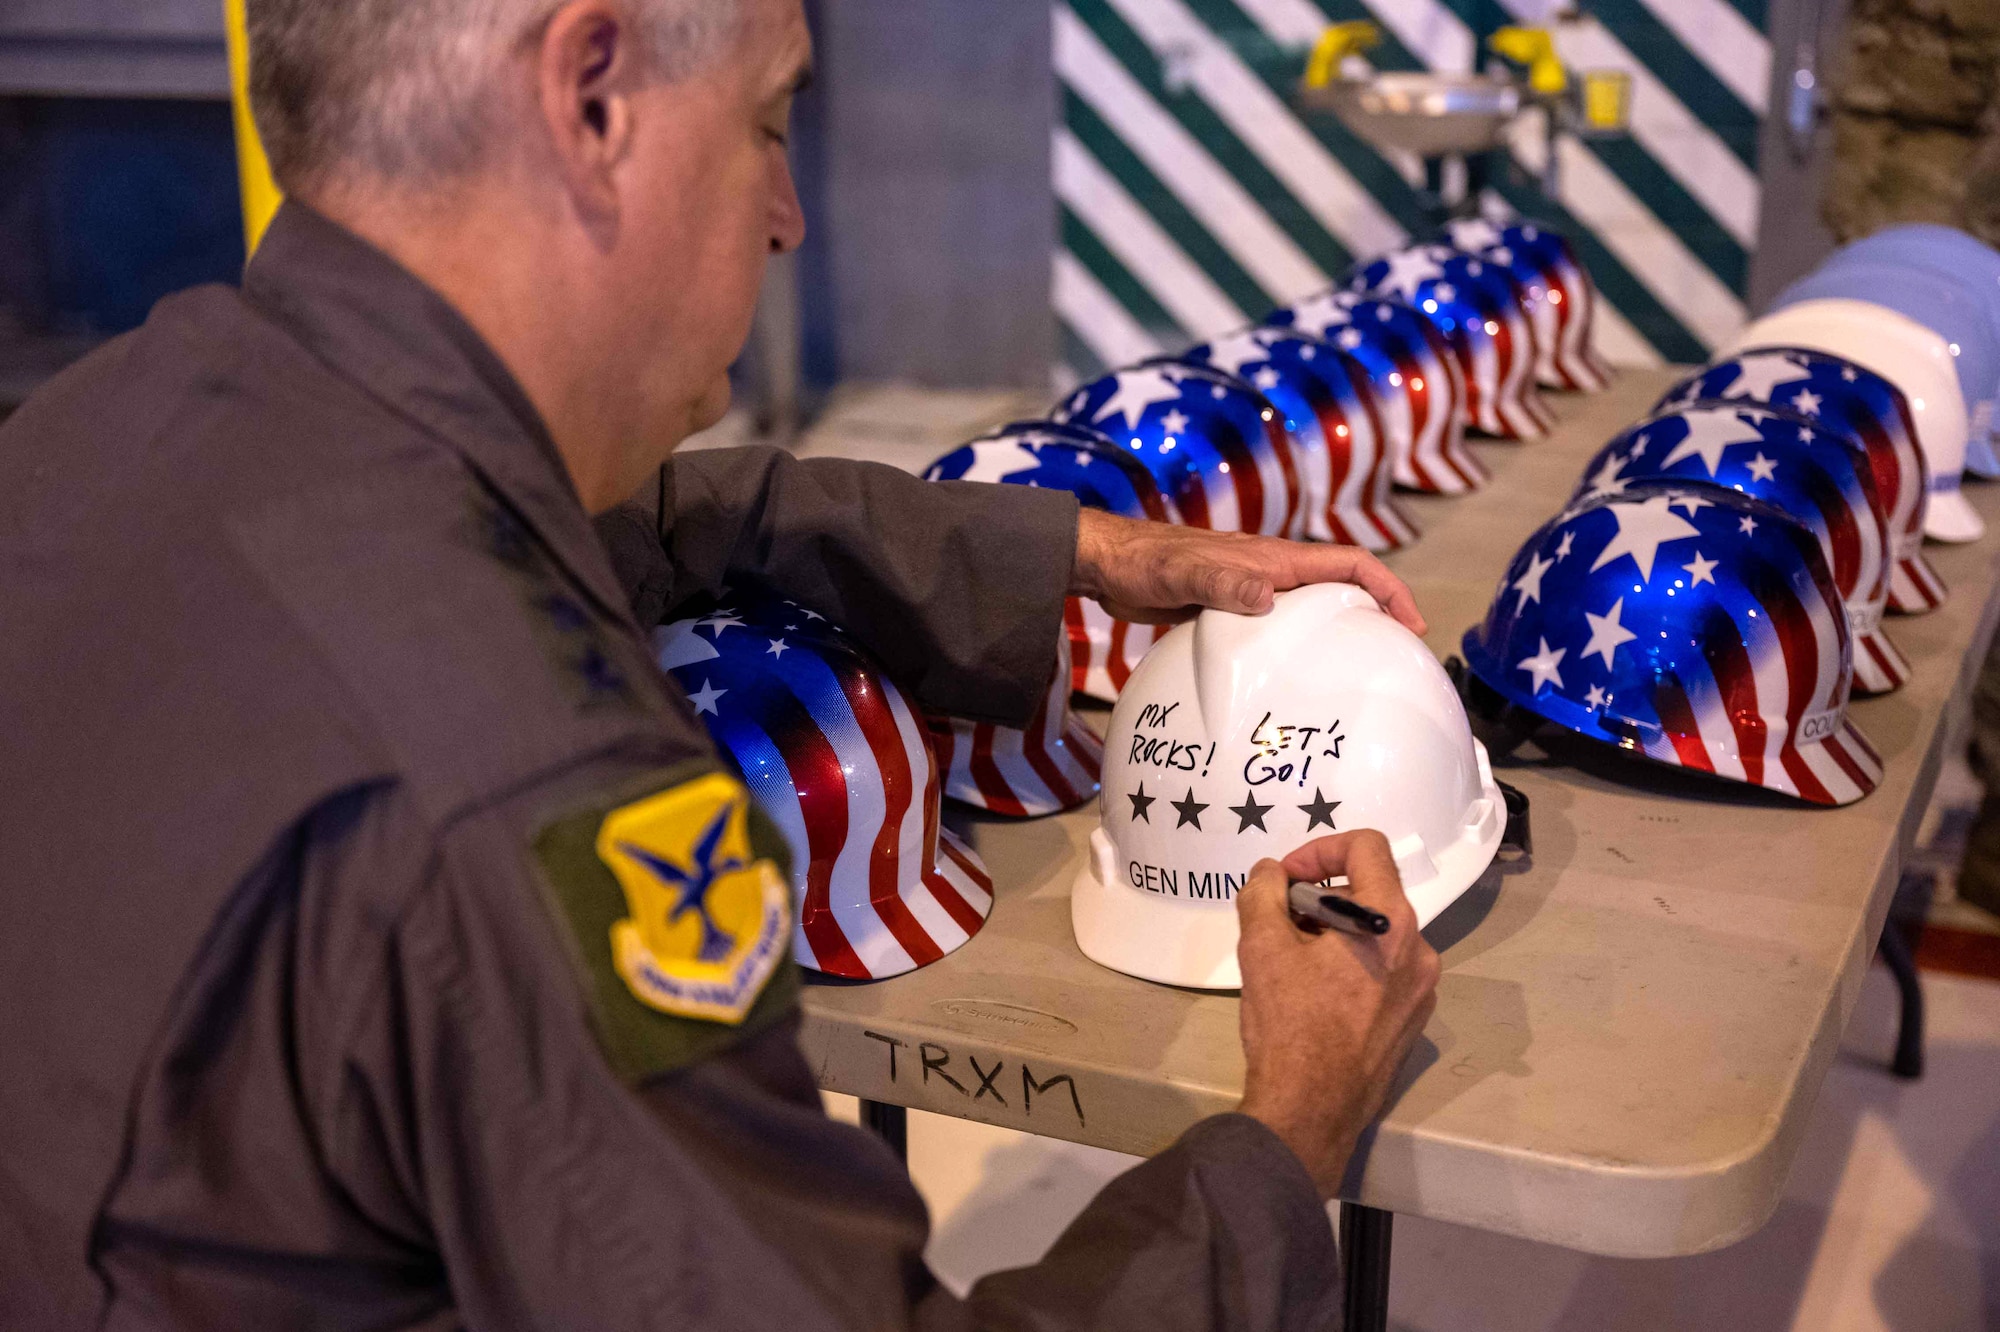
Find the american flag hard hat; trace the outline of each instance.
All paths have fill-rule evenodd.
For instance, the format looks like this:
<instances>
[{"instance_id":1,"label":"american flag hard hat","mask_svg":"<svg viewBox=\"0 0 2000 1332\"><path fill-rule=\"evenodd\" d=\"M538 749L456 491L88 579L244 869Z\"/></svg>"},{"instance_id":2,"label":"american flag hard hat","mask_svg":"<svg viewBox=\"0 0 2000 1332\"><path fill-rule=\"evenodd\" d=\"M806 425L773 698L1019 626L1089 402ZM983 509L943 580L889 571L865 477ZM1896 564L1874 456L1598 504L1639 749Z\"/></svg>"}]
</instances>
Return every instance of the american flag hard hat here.
<instances>
[{"instance_id":1,"label":"american flag hard hat","mask_svg":"<svg viewBox=\"0 0 2000 1332\"><path fill-rule=\"evenodd\" d=\"M963 944L981 928L993 904L991 879L976 853L940 825L941 784L924 726L901 691L854 639L805 606L741 589L727 593L703 613L680 618L654 631L656 659L678 682L717 746L739 768L758 808L778 826L789 846L796 911L794 953L801 966L849 979L880 979L930 964Z\"/></svg>"},{"instance_id":2,"label":"american flag hard hat","mask_svg":"<svg viewBox=\"0 0 2000 1332\"><path fill-rule=\"evenodd\" d=\"M922 474L931 481L983 481L1067 490L1082 504L1136 520L1178 522L1177 509L1161 492L1150 471L1130 452L1089 427L1045 421L1016 422L950 451ZM1115 618L1096 603L1071 597L1065 607L1071 689L1101 701L1114 702L1132 671L1165 630L1165 626L1137 624Z\"/></svg>"},{"instance_id":3,"label":"american flag hard hat","mask_svg":"<svg viewBox=\"0 0 2000 1332\"><path fill-rule=\"evenodd\" d=\"M1597 391L1608 384L1608 370L1592 346L1597 300L1595 285L1564 235L1547 224L1523 219L1503 220L1478 217L1453 222L1446 227L1445 238L1454 247L1506 268L1522 289L1537 345L1536 379L1545 387L1575 391Z\"/></svg>"},{"instance_id":4,"label":"american flag hard hat","mask_svg":"<svg viewBox=\"0 0 2000 1332\"><path fill-rule=\"evenodd\" d=\"M1299 469L1305 537L1386 553L1416 540L1417 527L1395 507L1391 494L1394 465L1367 376L1360 364L1337 347L1297 331L1266 326L1244 330L1189 350L1183 359L1236 377L1251 384L1279 410Z\"/></svg>"},{"instance_id":5,"label":"american flag hard hat","mask_svg":"<svg viewBox=\"0 0 2000 1332\"><path fill-rule=\"evenodd\" d=\"M1855 644L1855 692L1872 695L1890 692L1908 680L1911 666L1881 628L1889 588L1888 522L1864 448L1856 440L1795 413L1754 403L1707 401L1661 413L1625 431L1604 447L1588 465L1576 499L1619 493L1638 481L1661 480L1722 486L1766 501L1806 524L1818 538L1844 605Z\"/></svg>"},{"instance_id":6,"label":"american flag hard hat","mask_svg":"<svg viewBox=\"0 0 2000 1332\"><path fill-rule=\"evenodd\" d=\"M1359 293L1393 296L1409 303L1433 322L1455 353L1466 383L1466 403L1470 427L1497 438L1528 439L1545 435L1554 421L1535 384L1536 340L1520 288L1504 268L1447 246L1421 243L1396 251L1354 269L1348 285Z\"/></svg>"},{"instance_id":7,"label":"american flag hard hat","mask_svg":"<svg viewBox=\"0 0 2000 1332\"><path fill-rule=\"evenodd\" d=\"M1722 487L1650 481L1581 502L1549 522L1521 548L1503 575L1485 621L1465 634L1462 650L1474 680L1520 714L1636 756L1826 805L1846 805L1873 791L1883 771L1879 754L1846 714L1854 657L1848 622L1819 541L1808 528L1764 502Z\"/></svg>"},{"instance_id":8,"label":"american flag hard hat","mask_svg":"<svg viewBox=\"0 0 2000 1332\"><path fill-rule=\"evenodd\" d=\"M1462 494L1486 485L1489 474L1465 446L1465 387L1457 359L1442 333L1421 313L1401 301L1336 288L1272 312L1265 322L1328 341L1356 360L1366 371L1393 462L1395 484L1408 490L1438 494Z\"/></svg>"},{"instance_id":9,"label":"american flag hard hat","mask_svg":"<svg viewBox=\"0 0 2000 1332\"><path fill-rule=\"evenodd\" d=\"M1808 350L1780 348L1754 351L1722 359L1683 380L1662 398L1655 411L1704 399L1758 402L1783 407L1838 429L1860 441L1868 453L1880 497L1888 510L1892 556L1889 610L1904 614L1921 614L1942 604L1948 589L1921 551L1928 500L1929 474L1902 391L1881 376L1841 358Z\"/></svg>"},{"instance_id":10,"label":"american flag hard hat","mask_svg":"<svg viewBox=\"0 0 2000 1332\"><path fill-rule=\"evenodd\" d=\"M1251 386L1229 375L1172 361L1156 361L1111 373L1078 389L1051 414L1057 421L1086 425L1103 433L1146 465L1187 526L1296 538L1304 532L1297 463L1277 409Z\"/></svg>"}]
</instances>

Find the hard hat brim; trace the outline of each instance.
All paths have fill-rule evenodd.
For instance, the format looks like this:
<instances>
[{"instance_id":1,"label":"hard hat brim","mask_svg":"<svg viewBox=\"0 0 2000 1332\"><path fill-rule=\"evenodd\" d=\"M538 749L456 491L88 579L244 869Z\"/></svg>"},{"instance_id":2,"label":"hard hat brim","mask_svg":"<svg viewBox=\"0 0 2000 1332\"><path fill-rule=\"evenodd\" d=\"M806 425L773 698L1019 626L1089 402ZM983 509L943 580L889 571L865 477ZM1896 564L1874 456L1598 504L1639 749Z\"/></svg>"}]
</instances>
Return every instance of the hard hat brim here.
<instances>
[{"instance_id":1,"label":"hard hat brim","mask_svg":"<svg viewBox=\"0 0 2000 1332\"><path fill-rule=\"evenodd\" d=\"M1856 693L1874 696L1892 692L1906 683L1912 673L1908 660L1883 632L1875 630L1854 635L1853 648L1854 673L1853 688Z\"/></svg>"},{"instance_id":2,"label":"hard hat brim","mask_svg":"<svg viewBox=\"0 0 2000 1332\"><path fill-rule=\"evenodd\" d=\"M1975 432L1968 440L1965 463L1966 471L1985 480L2000 479L2000 455L1996 455L1991 437Z\"/></svg>"},{"instance_id":3,"label":"hard hat brim","mask_svg":"<svg viewBox=\"0 0 2000 1332\"><path fill-rule=\"evenodd\" d=\"M976 936L990 917L994 899L990 875L978 853L946 828L939 827L936 860L913 882L903 883L894 899L833 913L847 935L855 962L815 955L806 929L805 912L814 908L810 902L798 904L799 918L794 927L794 957L805 968L851 981L883 980L917 970L957 951ZM884 910L895 915L906 935L912 929L921 930L924 942L915 953L891 926Z\"/></svg>"},{"instance_id":4,"label":"hard hat brim","mask_svg":"<svg viewBox=\"0 0 2000 1332\"><path fill-rule=\"evenodd\" d=\"M1924 532L1926 538L1948 544L1964 544L1979 540L1986 534L1984 521L1961 492L1955 490L1931 493L1925 515Z\"/></svg>"},{"instance_id":5,"label":"hard hat brim","mask_svg":"<svg viewBox=\"0 0 2000 1332\"><path fill-rule=\"evenodd\" d=\"M1584 719L1582 708L1557 699L1565 716L1559 719L1539 701L1507 683L1504 672L1494 672L1492 658L1475 639L1475 629L1462 642L1465 659L1478 683L1510 704L1557 729L1606 746L1639 761L1691 772L1730 784L1755 786L1814 805L1836 807L1854 803L1874 790L1884 769L1878 751L1850 719L1843 718L1839 729L1823 741L1788 741L1773 761L1762 761L1755 769L1745 768L1743 774L1693 766L1680 760L1670 740L1639 741L1603 728L1594 716Z\"/></svg>"},{"instance_id":6,"label":"hard hat brim","mask_svg":"<svg viewBox=\"0 0 2000 1332\"><path fill-rule=\"evenodd\" d=\"M1887 608L1898 615L1911 616L1926 614L1943 605L1948 596L1948 590L1942 579L1919 552L1898 558L1893 566Z\"/></svg>"}]
</instances>

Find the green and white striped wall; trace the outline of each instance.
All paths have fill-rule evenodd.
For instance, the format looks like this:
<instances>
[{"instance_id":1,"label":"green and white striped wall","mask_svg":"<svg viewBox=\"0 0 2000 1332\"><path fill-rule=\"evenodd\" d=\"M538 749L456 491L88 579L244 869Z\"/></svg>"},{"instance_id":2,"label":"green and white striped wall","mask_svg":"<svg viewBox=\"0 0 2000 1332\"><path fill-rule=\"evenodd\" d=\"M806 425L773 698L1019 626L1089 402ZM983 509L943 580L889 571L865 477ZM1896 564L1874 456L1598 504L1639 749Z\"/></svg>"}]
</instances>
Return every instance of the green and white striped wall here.
<instances>
[{"instance_id":1,"label":"green and white striped wall","mask_svg":"<svg viewBox=\"0 0 2000 1332\"><path fill-rule=\"evenodd\" d=\"M1062 347L1058 377L1073 380L1233 328L1335 280L1350 263L1396 245L1427 227L1416 193L1420 165L1381 154L1326 116L1300 116L1287 103L1307 49L1331 22L1371 18L1386 38L1368 57L1380 69L1468 70L1480 62L1475 35L1507 22L1541 23L1550 0L1064 0L1054 11L1054 57L1063 106L1053 148L1054 186L1061 212L1053 291ZM1627 70L1633 82L1631 134L1617 139L1559 141L1557 197L1508 181L1497 188L1514 209L1564 228L1602 290L1599 348L1614 363L1700 362L1739 325L1761 202L1755 150L1770 76L1764 0L1583 0L1584 20L1556 28L1559 51L1573 70ZM1539 180L1541 146L1523 141L1514 157Z\"/></svg>"}]
</instances>

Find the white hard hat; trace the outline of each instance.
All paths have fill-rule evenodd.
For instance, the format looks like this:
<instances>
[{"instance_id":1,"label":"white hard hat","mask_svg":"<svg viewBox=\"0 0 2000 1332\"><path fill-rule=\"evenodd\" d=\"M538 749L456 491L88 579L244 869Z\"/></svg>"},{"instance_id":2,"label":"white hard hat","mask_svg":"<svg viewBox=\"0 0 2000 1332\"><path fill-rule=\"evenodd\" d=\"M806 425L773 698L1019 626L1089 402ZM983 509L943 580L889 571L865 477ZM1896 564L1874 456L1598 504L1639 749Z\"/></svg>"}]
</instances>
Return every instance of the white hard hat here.
<instances>
[{"instance_id":1,"label":"white hard hat","mask_svg":"<svg viewBox=\"0 0 2000 1332\"><path fill-rule=\"evenodd\" d=\"M1315 837L1367 827L1387 836L1419 924L1426 924L1475 882L1495 857L1508 821L1506 803L1448 675L1424 644L1352 585L1327 584L1285 592L1268 615L1249 618L1210 610L1171 631L1140 664L1113 710L1103 769L1102 818L1072 892L1072 924L1081 951L1100 964L1144 979L1203 988L1238 988L1236 892L1257 860L1282 857Z\"/></svg>"},{"instance_id":2,"label":"white hard hat","mask_svg":"<svg viewBox=\"0 0 2000 1332\"><path fill-rule=\"evenodd\" d=\"M1741 331L1719 355L1732 356L1756 348L1800 348L1835 355L1882 376L1902 390L1931 476L1924 534L1942 542L1969 542L1984 536L1984 523L1961 491L1970 423L1950 348L1943 336L1886 307L1852 299L1821 299L1802 302L1756 320Z\"/></svg>"}]
</instances>

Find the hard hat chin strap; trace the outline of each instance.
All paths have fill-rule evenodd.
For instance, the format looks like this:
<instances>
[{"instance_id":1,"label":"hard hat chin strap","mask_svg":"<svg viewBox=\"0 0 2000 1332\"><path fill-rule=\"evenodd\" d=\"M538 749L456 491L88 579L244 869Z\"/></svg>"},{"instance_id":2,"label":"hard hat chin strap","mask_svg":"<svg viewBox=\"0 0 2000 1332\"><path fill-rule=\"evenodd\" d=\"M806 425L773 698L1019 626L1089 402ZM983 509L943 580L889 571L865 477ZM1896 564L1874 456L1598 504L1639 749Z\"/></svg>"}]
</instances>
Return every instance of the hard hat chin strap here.
<instances>
[{"instance_id":1,"label":"hard hat chin strap","mask_svg":"<svg viewBox=\"0 0 2000 1332\"><path fill-rule=\"evenodd\" d=\"M1454 655L1445 660L1445 668L1457 691L1476 734L1495 761L1511 756L1544 723L1541 718L1512 704L1473 675L1461 659Z\"/></svg>"},{"instance_id":2,"label":"hard hat chin strap","mask_svg":"<svg viewBox=\"0 0 2000 1332\"><path fill-rule=\"evenodd\" d=\"M1472 675L1463 660L1455 655L1446 658L1445 668L1467 710L1468 717L1491 759L1498 761L1511 755L1542 723L1540 718L1511 704ZM1504 800L1507 818L1501 841L1501 847L1531 857L1533 848L1530 798L1517 787L1495 779Z\"/></svg>"},{"instance_id":3,"label":"hard hat chin strap","mask_svg":"<svg viewBox=\"0 0 2000 1332\"><path fill-rule=\"evenodd\" d=\"M1507 819L1501 844L1504 849L1511 849L1525 856L1532 856L1533 850L1529 798L1525 793L1507 783L1496 781L1506 805Z\"/></svg>"}]
</instances>

